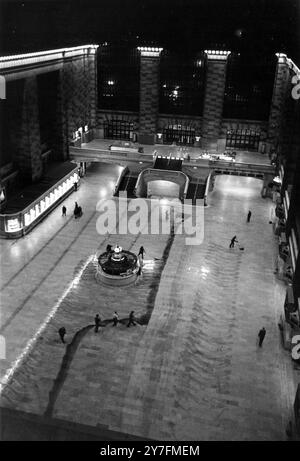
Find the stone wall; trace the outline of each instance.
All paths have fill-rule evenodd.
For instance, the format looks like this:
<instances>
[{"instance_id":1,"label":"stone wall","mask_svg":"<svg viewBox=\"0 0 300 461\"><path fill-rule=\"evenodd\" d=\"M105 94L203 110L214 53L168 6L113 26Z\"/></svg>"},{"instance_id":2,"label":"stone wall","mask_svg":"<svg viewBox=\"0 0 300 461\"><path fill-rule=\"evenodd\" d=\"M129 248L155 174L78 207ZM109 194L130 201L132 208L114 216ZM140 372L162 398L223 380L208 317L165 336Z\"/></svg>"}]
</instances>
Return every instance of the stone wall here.
<instances>
[{"instance_id":1,"label":"stone wall","mask_svg":"<svg viewBox=\"0 0 300 461\"><path fill-rule=\"evenodd\" d=\"M19 168L22 172L22 176L25 180L34 182L40 179L43 171L42 167L41 148L39 118L37 90L37 83L36 76L25 79L24 91L23 96L22 116L20 138L20 148L17 153L17 163Z\"/></svg>"},{"instance_id":2,"label":"stone wall","mask_svg":"<svg viewBox=\"0 0 300 461\"><path fill-rule=\"evenodd\" d=\"M216 149L217 145L217 141L220 135L222 119L223 106L225 85L226 81L226 59L218 60L208 58L207 63L206 86L203 115L203 123L202 127L203 147Z\"/></svg>"},{"instance_id":3,"label":"stone wall","mask_svg":"<svg viewBox=\"0 0 300 461\"><path fill-rule=\"evenodd\" d=\"M91 129L96 125L97 82L96 77L96 56L94 47L87 47L80 50L57 53L57 59L53 60L53 54L45 52L45 62L33 61L30 56L22 60L22 69L16 69L14 58L8 63L4 73L8 83L7 88L11 88L11 93L8 92L8 101L5 101L6 114L2 116L1 127L5 133L3 144L6 152L11 152L5 158L7 163L13 162L15 170L22 172L21 176L25 182L34 182L39 180L43 173L42 150L40 124L40 117L41 103L43 96L43 91L39 91L38 77L42 74L47 81L47 73L57 71L58 77L54 87L55 97L51 110L55 110L55 116L49 119L51 135L51 160L63 161L68 158L69 145L75 131L88 124ZM47 107L48 102L43 104Z\"/></svg>"},{"instance_id":4,"label":"stone wall","mask_svg":"<svg viewBox=\"0 0 300 461\"><path fill-rule=\"evenodd\" d=\"M273 147L277 148L279 142L282 130L282 124L284 107L288 97L291 76L290 75L290 71L287 62L286 57L283 56L278 58L274 83L273 93L271 105L270 110L269 122L268 135L268 140Z\"/></svg>"},{"instance_id":5,"label":"stone wall","mask_svg":"<svg viewBox=\"0 0 300 461\"><path fill-rule=\"evenodd\" d=\"M140 78L140 108L139 131L139 143L154 144L157 126L157 121L159 106L159 56L155 57L145 56L141 55Z\"/></svg>"},{"instance_id":6,"label":"stone wall","mask_svg":"<svg viewBox=\"0 0 300 461\"><path fill-rule=\"evenodd\" d=\"M260 149L269 152L270 148L270 137L277 135L277 128L280 118L281 105L277 103L285 95L284 84L285 80L284 67L279 66L277 82L274 86L273 102L269 125L273 127L273 135L272 129L268 128L268 122L248 120L223 119L223 108L226 79L227 59L226 51L208 53L203 117L199 117L184 115L177 116L172 114L159 114L159 66L160 60L159 56L147 56L141 53L140 80L140 114L132 113L131 118L135 120L135 127L138 132L138 139L140 143L151 144L163 142L161 137L159 141L155 135L162 132L167 125L179 125L193 127L197 136L201 136L201 142L194 144L203 148L221 150L225 148L226 134L227 129L249 129L261 132L261 140ZM98 110L96 122L99 136L103 138L103 120L111 118L130 117L129 113L118 111L104 111ZM276 108L280 107L279 112Z\"/></svg>"},{"instance_id":7,"label":"stone wall","mask_svg":"<svg viewBox=\"0 0 300 461\"><path fill-rule=\"evenodd\" d=\"M73 132L86 125L94 128L96 120L96 73L96 67L91 61L91 57L87 55L83 55L64 62L61 72L61 83L63 102L64 125L68 136L71 140Z\"/></svg>"}]
</instances>

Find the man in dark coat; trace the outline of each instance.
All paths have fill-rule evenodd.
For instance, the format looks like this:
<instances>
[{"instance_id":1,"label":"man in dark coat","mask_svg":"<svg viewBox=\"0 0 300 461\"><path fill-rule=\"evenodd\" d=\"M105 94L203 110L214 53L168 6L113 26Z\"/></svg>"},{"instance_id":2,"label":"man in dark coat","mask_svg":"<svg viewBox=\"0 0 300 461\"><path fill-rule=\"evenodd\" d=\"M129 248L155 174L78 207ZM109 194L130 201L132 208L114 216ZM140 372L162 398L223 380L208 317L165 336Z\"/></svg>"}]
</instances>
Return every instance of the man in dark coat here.
<instances>
[{"instance_id":1,"label":"man in dark coat","mask_svg":"<svg viewBox=\"0 0 300 461\"><path fill-rule=\"evenodd\" d=\"M142 255L141 256L143 260L144 256L145 251L143 246L141 246L139 251L138 256Z\"/></svg>"},{"instance_id":2,"label":"man in dark coat","mask_svg":"<svg viewBox=\"0 0 300 461\"><path fill-rule=\"evenodd\" d=\"M135 326L136 324L134 321L134 311L131 311L129 317L129 321L127 325L127 327L130 327L131 324Z\"/></svg>"},{"instance_id":3,"label":"man in dark coat","mask_svg":"<svg viewBox=\"0 0 300 461\"><path fill-rule=\"evenodd\" d=\"M101 321L99 314L96 314L94 321L95 321L95 333L97 333L99 329Z\"/></svg>"},{"instance_id":4,"label":"man in dark coat","mask_svg":"<svg viewBox=\"0 0 300 461\"><path fill-rule=\"evenodd\" d=\"M65 327L61 327L58 331L60 338L63 344L64 343L65 343L64 337L66 333L66 331Z\"/></svg>"},{"instance_id":5,"label":"man in dark coat","mask_svg":"<svg viewBox=\"0 0 300 461\"><path fill-rule=\"evenodd\" d=\"M259 347L262 347L262 344L264 340L266 333L266 329L264 327L259 331L258 335L259 339Z\"/></svg>"}]
</instances>

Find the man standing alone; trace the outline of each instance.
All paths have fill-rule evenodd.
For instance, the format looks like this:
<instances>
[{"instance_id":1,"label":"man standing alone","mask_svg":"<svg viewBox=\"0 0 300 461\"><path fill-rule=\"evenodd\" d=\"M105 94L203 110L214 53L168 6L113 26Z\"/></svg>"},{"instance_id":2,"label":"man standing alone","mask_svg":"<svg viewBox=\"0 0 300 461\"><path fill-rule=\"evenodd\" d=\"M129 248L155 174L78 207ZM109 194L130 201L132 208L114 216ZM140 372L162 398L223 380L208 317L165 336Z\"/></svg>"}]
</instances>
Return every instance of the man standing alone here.
<instances>
[{"instance_id":1,"label":"man standing alone","mask_svg":"<svg viewBox=\"0 0 300 461\"><path fill-rule=\"evenodd\" d=\"M252 213L251 213L250 209L247 216L247 223L249 223L251 218Z\"/></svg>"},{"instance_id":2,"label":"man standing alone","mask_svg":"<svg viewBox=\"0 0 300 461\"><path fill-rule=\"evenodd\" d=\"M99 314L96 314L94 321L95 321L95 333L97 333L99 329L101 321Z\"/></svg>"},{"instance_id":3,"label":"man standing alone","mask_svg":"<svg viewBox=\"0 0 300 461\"><path fill-rule=\"evenodd\" d=\"M113 317L113 326L117 326L117 325L119 321L119 317L117 312L115 310Z\"/></svg>"},{"instance_id":4,"label":"man standing alone","mask_svg":"<svg viewBox=\"0 0 300 461\"><path fill-rule=\"evenodd\" d=\"M133 321L135 320L134 311L131 311L129 317L129 321L127 325L127 327L130 327L130 325L134 325L135 327L136 323Z\"/></svg>"},{"instance_id":5,"label":"man standing alone","mask_svg":"<svg viewBox=\"0 0 300 461\"><path fill-rule=\"evenodd\" d=\"M62 343L64 343L65 345L65 340L64 339L66 332L66 331L65 327L61 327L58 331L60 339L61 339Z\"/></svg>"},{"instance_id":6,"label":"man standing alone","mask_svg":"<svg viewBox=\"0 0 300 461\"><path fill-rule=\"evenodd\" d=\"M266 333L266 329L264 327L259 331L258 335L259 339L259 347L262 347L262 344L264 340Z\"/></svg>"}]
</instances>

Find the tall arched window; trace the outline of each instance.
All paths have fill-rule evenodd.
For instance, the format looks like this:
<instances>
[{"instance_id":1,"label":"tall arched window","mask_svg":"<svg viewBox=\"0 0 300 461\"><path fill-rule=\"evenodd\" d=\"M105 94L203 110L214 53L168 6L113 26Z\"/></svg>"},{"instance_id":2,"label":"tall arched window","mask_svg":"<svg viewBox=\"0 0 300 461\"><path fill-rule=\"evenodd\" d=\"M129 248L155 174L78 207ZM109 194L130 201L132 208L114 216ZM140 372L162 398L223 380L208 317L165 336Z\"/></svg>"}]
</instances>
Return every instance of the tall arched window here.
<instances>
[{"instance_id":1,"label":"tall arched window","mask_svg":"<svg viewBox=\"0 0 300 461\"><path fill-rule=\"evenodd\" d=\"M160 68L160 102L159 109L160 113L201 116L203 111L206 59L204 53L200 53L194 56L187 56L168 51L163 51L161 55Z\"/></svg>"},{"instance_id":2,"label":"tall arched window","mask_svg":"<svg viewBox=\"0 0 300 461\"><path fill-rule=\"evenodd\" d=\"M226 84L224 97L223 118L232 118L254 120L268 120L269 116L271 102L276 68L276 56L260 56L256 54L252 56L239 54L232 54L228 56L227 69Z\"/></svg>"},{"instance_id":3,"label":"tall arched window","mask_svg":"<svg viewBox=\"0 0 300 461\"><path fill-rule=\"evenodd\" d=\"M124 47L108 46L99 47L98 52L98 107L100 109L105 109L125 111L139 111L139 91L140 69L140 59L139 52L135 49L129 49Z\"/></svg>"}]
</instances>

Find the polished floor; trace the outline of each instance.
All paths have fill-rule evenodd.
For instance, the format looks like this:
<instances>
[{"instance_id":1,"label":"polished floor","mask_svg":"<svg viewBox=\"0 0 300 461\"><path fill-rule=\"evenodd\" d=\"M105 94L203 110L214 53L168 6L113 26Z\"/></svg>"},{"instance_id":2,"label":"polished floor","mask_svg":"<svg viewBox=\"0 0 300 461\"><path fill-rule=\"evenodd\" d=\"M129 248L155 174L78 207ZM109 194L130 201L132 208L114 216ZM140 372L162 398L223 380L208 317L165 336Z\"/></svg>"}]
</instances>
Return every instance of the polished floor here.
<instances>
[{"instance_id":1,"label":"polished floor","mask_svg":"<svg viewBox=\"0 0 300 461\"><path fill-rule=\"evenodd\" d=\"M274 259L276 243L269 220L273 205L271 201L260 197L261 180L246 177L218 176L205 213L203 244L187 247L184 235L126 235L106 238L96 233L96 204L99 199L111 194L118 167L94 165L85 178L78 192L66 200L69 216L62 218L58 209L24 239L15 242L1 241L2 259L2 322L1 333L6 338L7 356L2 362L2 406L88 425L97 426L142 437L166 440L285 440L285 424L291 418L296 379L289 355L282 349L277 322L282 309L286 287L274 277ZM104 250L108 241L136 252L142 244L146 249L144 273L136 285L126 288L110 289L97 284L94 278L94 252ZM74 220L70 213L75 199L83 206L84 214L80 220ZM266 326L267 334L262 348L257 347L257 333L262 326ZM94 315L98 312L104 322L97 335L92 328ZM66 347L59 342L57 330L62 325L67 326ZM128 313L134 309L139 323L127 329ZM115 329L110 322L115 309L122 321ZM228 242L236 234L240 244L230 251ZM246 216L249 209L253 212L251 222L246 224Z\"/></svg>"}]
</instances>

